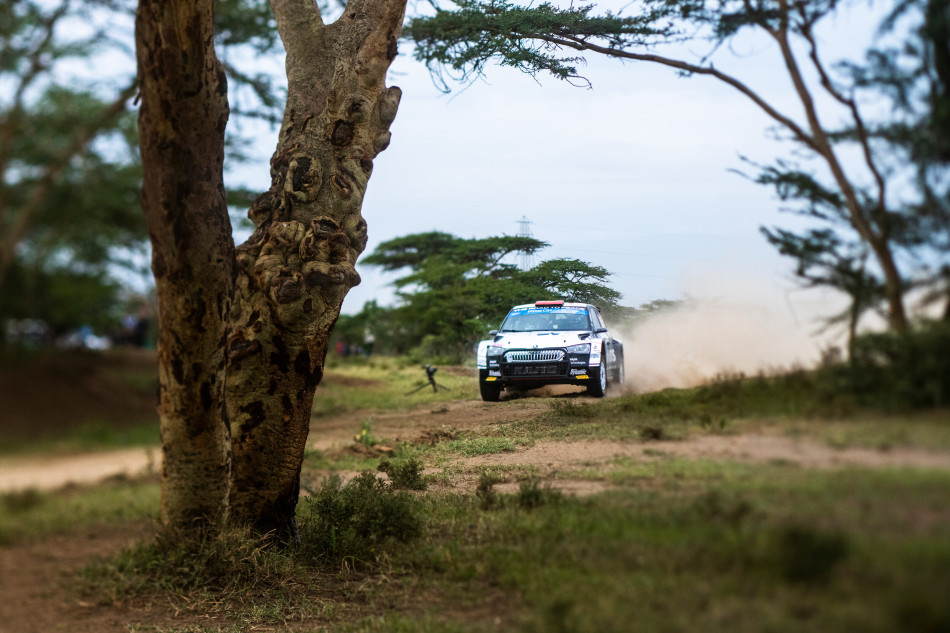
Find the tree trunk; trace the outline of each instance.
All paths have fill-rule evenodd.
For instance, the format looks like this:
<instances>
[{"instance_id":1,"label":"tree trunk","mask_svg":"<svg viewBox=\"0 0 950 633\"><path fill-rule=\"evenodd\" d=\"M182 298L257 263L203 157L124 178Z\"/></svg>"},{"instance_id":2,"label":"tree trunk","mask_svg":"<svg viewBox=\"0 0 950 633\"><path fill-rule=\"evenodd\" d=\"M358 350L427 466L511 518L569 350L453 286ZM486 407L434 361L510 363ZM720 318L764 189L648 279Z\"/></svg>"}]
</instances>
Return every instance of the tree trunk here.
<instances>
[{"instance_id":1,"label":"tree trunk","mask_svg":"<svg viewBox=\"0 0 950 633\"><path fill-rule=\"evenodd\" d=\"M257 229L245 244L234 249L222 185L223 141L228 112L226 81L213 49L212 22L213 0L140 0L136 28L142 101L140 127L144 179L142 199L152 244L159 308L159 344L160 414L163 446L162 517L167 528L218 526L223 517L287 538L295 538L294 515L314 393L322 376L329 335L348 289L360 282L354 266L368 239L360 207L376 155L387 147L400 96L399 88L385 88L385 75L395 55L406 0L351 0L339 21L324 25L314 0L271 0L287 55L288 101L276 151L271 162L272 185L248 212Z\"/></svg>"},{"instance_id":2,"label":"tree trunk","mask_svg":"<svg viewBox=\"0 0 950 633\"><path fill-rule=\"evenodd\" d=\"M152 268L156 283L159 317L158 357L159 369L159 412L164 460L162 472L162 519L166 526L178 528L217 526L225 515L229 482L229 430L224 413L223 336L234 283L234 250L223 187L223 142L228 113L226 78L214 53L212 33L213 0L140 0L136 21L138 71L141 99L139 126L143 171L142 201L153 251Z\"/></svg>"},{"instance_id":3,"label":"tree trunk","mask_svg":"<svg viewBox=\"0 0 950 633\"><path fill-rule=\"evenodd\" d=\"M257 230L238 250L236 288L227 336L227 410L231 425L233 469L230 508L232 520L277 533L282 538L295 538L294 513L299 491L299 476L309 429L314 390L322 377L329 336L347 291L361 281L354 266L367 241L367 227L360 210L375 156L387 147L400 96L399 88L385 88L385 75L394 56L406 0L350 0L343 15L333 24L324 26L314 0L271 0L287 55L288 98L277 148L271 162L272 187L257 200L248 214Z\"/></svg>"}]
</instances>

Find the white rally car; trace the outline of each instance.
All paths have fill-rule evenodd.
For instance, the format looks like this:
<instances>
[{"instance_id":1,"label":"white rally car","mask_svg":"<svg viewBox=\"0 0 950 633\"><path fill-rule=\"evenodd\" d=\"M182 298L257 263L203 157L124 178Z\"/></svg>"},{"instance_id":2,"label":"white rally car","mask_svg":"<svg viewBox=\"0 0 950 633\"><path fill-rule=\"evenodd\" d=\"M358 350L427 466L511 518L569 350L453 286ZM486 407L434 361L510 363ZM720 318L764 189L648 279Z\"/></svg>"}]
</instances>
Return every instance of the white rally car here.
<instances>
[{"instance_id":1,"label":"white rally car","mask_svg":"<svg viewBox=\"0 0 950 633\"><path fill-rule=\"evenodd\" d=\"M568 303L559 300L514 306L498 330L492 332L493 338L481 342L478 347L477 360L481 397L486 401L497 402L503 389L527 390L551 384L585 385L590 395L603 398L610 383L621 384L624 379L623 344L610 335L598 308L590 304Z\"/></svg>"}]
</instances>

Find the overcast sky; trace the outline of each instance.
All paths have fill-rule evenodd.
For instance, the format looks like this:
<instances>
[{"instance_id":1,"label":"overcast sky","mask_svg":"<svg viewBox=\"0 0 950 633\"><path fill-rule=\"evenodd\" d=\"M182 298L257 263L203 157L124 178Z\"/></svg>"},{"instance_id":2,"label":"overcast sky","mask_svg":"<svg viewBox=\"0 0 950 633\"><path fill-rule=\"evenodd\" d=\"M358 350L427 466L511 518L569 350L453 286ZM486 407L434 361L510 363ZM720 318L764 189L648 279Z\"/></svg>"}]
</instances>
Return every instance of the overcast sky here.
<instances>
[{"instance_id":1,"label":"overcast sky","mask_svg":"<svg viewBox=\"0 0 950 633\"><path fill-rule=\"evenodd\" d=\"M446 96L436 89L426 69L410 57L410 46L403 43L389 82L404 89L390 147L377 158L362 212L369 225L368 253L383 241L412 233L441 230L464 238L519 233L522 216L529 220L531 235L551 244L538 258L573 257L606 267L613 275L611 285L623 294L625 305L639 305L652 300L709 296L729 301L729 295L782 297L787 306L803 296L791 279L792 263L778 256L759 234L760 225L796 226L797 218L777 212L780 205L771 191L729 171L743 167L740 155L765 163L790 151L790 146L769 138L770 120L736 91L707 77L681 78L665 67L592 57L583 72L593 85L588 91L545 76L536 81L516 71L491 66L486 79ZM795 118L801 118L780 61L765 40L745 40L715 56L716 67L734 72ZM823 42L828 62L846 55L861 56L876 23L867 4L858 2L828 25ZM392 276L358 264L363 283L348 294L343 313L357 313L365 301L376 298L382 305L393 303ZM241 178L263 190L268 186L266 162L277 135L261 134L262 164L243 167ZM707 52L701 45L693 45L685 54Z\"/></svg>"}]
</instances>

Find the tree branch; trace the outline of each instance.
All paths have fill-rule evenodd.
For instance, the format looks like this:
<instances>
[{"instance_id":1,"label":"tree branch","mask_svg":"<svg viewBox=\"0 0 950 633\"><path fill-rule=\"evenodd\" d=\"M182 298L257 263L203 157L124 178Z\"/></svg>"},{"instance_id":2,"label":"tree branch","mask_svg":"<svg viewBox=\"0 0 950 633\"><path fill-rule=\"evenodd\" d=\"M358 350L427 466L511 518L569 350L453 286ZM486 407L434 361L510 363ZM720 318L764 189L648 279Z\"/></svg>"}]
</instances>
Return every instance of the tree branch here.
<instances>
[{"instance_id":1,"label":"tree branch","mask_svg":"<svg viewBox=\"0 0 950 633\"><path fill-rule=\"evenodd\" d=\"M818 147L811 136L793 120L779 112L742 81L711 66L700 66L683 61L658 55L634 53L593 44L574 36L539 36L539 38L552 44L569 47L579 51L588 50L612 57L655 63L695 74L711 76L731 86L746 96L771 118L790 131L802 143L814 151L818 151Z\"/></svg>"},{"instance_id":2,"label":"tree branch","mask_svg":"<svg viewBox=\"0 0 950 633\"><path fill-rule=\"evenodd\" d=\"M297 41L305 39L315 31L323 26L320 10L315 0L269 0L277 23L278 31L282 40L285 44L289 41Z\"/></svg>"},{"instance_id":3,"label":"tree branch","mask_svg":"<svg viewBox=\"0 0 950 633\"><path fill-rule=\"evenodd\" d=\"M23 238L49 194L51 185L73 158L84 150L97 136L101 130L108 126L125 111L127 102L135 93L138 82L134 82L121 91L116 100L103 111L96 123L77 133L65 150L47 164L41 176L33 186L30 194L0 241L0 281L12 261L16 247Z\"/></svg>"},{"instance_id":4,"label":"tree branch","mask_svg":"<svg viewBox=\"0 0 950 633\"><path fill-rule=\"evenodd\" d=\"M50 15L47 19L42 21L41 25L44 32L40 40L27 55L29 69L20 76L7 114L0 122L0 175L5 174L7 169L11 153L10 145L17 126L16 120L23 113L23 99L27 89L44 69L46 65L42 61L42 55L47 49L52 39L55 26L59 19L67 12L70 2L67 0ZM4 196L0 195L0 227L6 212ZM2 278L3 263L0 258L0 278ZM19 51L12 51L8 49L4 53L15 54ZM2 181L0 181L0 189L2 189Z\"/></svg>"},{"instance_id":5,"label":"tree branch","mask_svg":"<svg viewBox=\"0 0 950 633\"><path fill-rule=\"evenodd\" d=\"M883 213L886 208L886 183L874 160L869 140L869 136L856 102L853 98L846 97L835 87L819 57L817 46L810 24L805 24L801 30L801 35L808 43L810 48L809 55L813 65L818 73L821 84L825 91L840 103L849 109L855 124L858 141L861 146L865 161L877 185L878 191L878 209Z\"/></svg>"}]
</instances>

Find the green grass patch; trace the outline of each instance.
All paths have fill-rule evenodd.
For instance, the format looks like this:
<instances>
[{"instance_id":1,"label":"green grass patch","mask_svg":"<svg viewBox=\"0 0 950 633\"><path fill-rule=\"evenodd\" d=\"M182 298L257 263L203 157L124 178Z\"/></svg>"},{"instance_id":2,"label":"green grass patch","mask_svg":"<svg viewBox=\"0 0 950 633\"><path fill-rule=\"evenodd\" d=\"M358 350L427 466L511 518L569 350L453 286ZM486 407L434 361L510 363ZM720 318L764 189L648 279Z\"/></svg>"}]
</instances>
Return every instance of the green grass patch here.
<instances>
[{"instance_id":1,"label":"green grass patch","mask_svg":"<svg viewBox=\"0 0 950 633\"><path fill-rule=\"evenodd\" d=\"M264 626L327 631L569 631L573 632L735 630L762 631L906 631L910 633L943 630L950 614L945 598L950 592L950 471L908 469L863 469L811 470L784 464L758 464L678 459L657 454L647 462L618 457L607 466L615 489L583 498L564 495L525 469L485 468L475 493L463 495L401 492L367 472L347 485L332 477L300 505L301 545L282 549L245 532L230 531L218 541L186 545L179 538L151 541L87 573L86 589L106 604L137 596L169 598L187 612L218 614L219 627L153 629L167 631L252 631ZM36 492L3 499L7 509L26 514L44 503ZM418 473L418 463L393 458L385 468ZM498 492L499 483L518 481L515 492Z\"/></svg>"},{"instance_id":2,"label":"green grass patch","mask_svg":"<svg viewBox=\"0 0 950 633\"><path fill-rule=\"evenodd\" d=\"M469 437L453 440L447 443L447 449L459 453L464 456L469 457L506 452L512 452L516 450L517 442L506 437L490 436L488 437Z\"/></svg>"},{"instance_id":3,"label":"green grass patch","mask_svg":"<svg viewBox=\"0 0 950 633\"><path fill-rule=\"evenodd\" d=\"M395 544L410 542L421 534L421 505L408 493L396 489L367 471L345 485L338 477L331 477L302 502L298 511L299 543L283 544L241 528L228 527L215 536L164 531L110 559L84 569L82 591L102 604L119 604L131 599L163 596L185 612L227 614L237 620L234 630L297 619L333 617L333 603L322 596L341 590L340 573L381 569Z\"/></svg>"},{"instance_id":4,"label":"green grass patch","mask_svg":"<svg viewBox=\"0 0 950 633\"><path fill-rule=\"evenodd\" d=\"M496 587L513 597L508 603L507 631L650 631L735 630L925 631L950 616L944 597L950 582L941 568L950 563L950 524L929 515L939 507L948 512L939 497L950 492L950 473L845 471L824 473L768 468L750 480L738 474L709 482L700 471L686 475L706 484L686 489L678 485L619 490L583 499L543 494L527 485L514 495L499 495L489 504L483 489L473 498L428 499L430 523L423 547L404 554L420 584L438 583L454 598L473 600ZM659 473L660 484L680 479L678 471ZM916 624L906 623L912 606L924 614Z\"/></svg>"},{"instance_id":5,"label":"green grass patch","mask_svg":"<svg viewBox=\"0 0 950 633\"><path fill-rule=\"evenodd\" d=\"M839 448L857 447L884 450L895 448L913 448L931 450L950 450L950 413L945 409L888 413L862 408L846 396L836 397L821 381L821 373L799 371L780 376L723 376L707 385L690 389L671 389L643 394L628 394L602 400L551 398L546 414L491 428L491 433L500 434L522 446L545 440L596 440L645 442L684 439L693 434L731 434L768 429L772 432L805 437Z\"/></svg>"},{"instance_id":6,"label":"green grass patch","mask_svg":"<svg viewBox=\"0 0 950 633\"><path fill-rule=\"evenodd\" d=\"M48 455L63 455L86 452L125 448L154 447L160 445L160 433L157 420L146 421L136 425L120 426L97 420L89 420L74 427L65 429L53 435L46 435L35 438L7 438L0 446L0 456L13 456L43 454Z\"/></svg>"},{"instance_id":7,"label":"green grass patch","mask_svg":"<svg viewBox=\"0 0 950 633\"><path fill-rule=\"evenodd\" d=\"M156 483L120 479L92 487L79 487L52 492L43 492L31 489L0 494L0 546L26 540L35 540L51 533L68 531L79 528L101 526L105 529L114 524L157 517L159 505L159 489Z\"/></svg>"},{"instance_id":8,"label":"green grass patch","mask_svg":"<svg viewBox=\"0 0 950 633\"><path fill-rule=\"evenodd\" d=\"M428 384L425 371L421 365L409 364L405 358L372 357L368 359L360 358L336 361L328 364L323 380L317 389L314 404L314 416L326 415L355 410L386 410L403 411L429 404L433 405L459 399L473 399L478 397L477 374L475 369L456 366L440 367L435 376L436 383L447 388L434 391Z\"/></svg>"}]
</instances>

